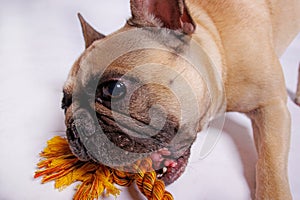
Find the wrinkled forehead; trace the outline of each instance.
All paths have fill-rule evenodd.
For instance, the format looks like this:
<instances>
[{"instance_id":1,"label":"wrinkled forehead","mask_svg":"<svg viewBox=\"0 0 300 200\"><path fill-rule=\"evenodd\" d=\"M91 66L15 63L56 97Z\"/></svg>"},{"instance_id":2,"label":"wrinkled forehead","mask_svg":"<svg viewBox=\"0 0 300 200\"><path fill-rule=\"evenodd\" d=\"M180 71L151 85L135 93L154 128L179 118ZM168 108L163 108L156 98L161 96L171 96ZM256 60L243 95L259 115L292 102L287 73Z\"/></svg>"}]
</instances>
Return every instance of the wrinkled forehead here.
<instances>
[{"instance_id":1,"label":"wrinkled forehead","mask_svg":"<svg viewBox=\"0 0 300 200\"><path fill-rule=\"evenodd\" d=\"M102 40L95 42L93 46L89 49L87 51L80 61L80 68L81 76L80 80L82 80L83 84L93 76L99 78L107 75L104 73L112 74L116 72L125 74L129 71L134 72L131 70L142 67L143 69L135 70L135 74L131 73L132 76L142 78L145 73L147 77L151 77L151 72L156 72L161 74L163 69L168 68L171 74L171 69L178 70L175 66L180 64L181 60L184 61L184 59L181 59L180 53L183 52L187 42L178 38L175 34L170 35L165 32L154 32L150 30L138 29L132 29L132 30L115 34L112 35ZM160 67L157 65L162 65L165 67ZM142 70L144 73L138 73ZM152 66L156 64L156 67Z\"/></svg>"},{"instance_id":2,"label":"wrinkled forehead","mask_svg":"<svg viewBox=\"0 0 300 200\"><path fill-rule=\"evenodd\" d=\"M199 46L188 36L164 29L154 29L133 28L128 30L122 30L95 42L92 46L85 51L81 57L75 64L71 72L68 80L65 86L69 83L80 85L82 87L86 87L91 80L98 81L108 78L126 76L145 83L148 82L159 81L164 84L168 84L176 82L179 83L182 81L188 82L191 87L197 87L201 91L206 84L210 84L207 78L212 75L206 70L211 68L211 64L209 59ZM200 80L207 79L205 84ZM176 86L181 84L172 84Z\"/></svg>"}]
</instances>

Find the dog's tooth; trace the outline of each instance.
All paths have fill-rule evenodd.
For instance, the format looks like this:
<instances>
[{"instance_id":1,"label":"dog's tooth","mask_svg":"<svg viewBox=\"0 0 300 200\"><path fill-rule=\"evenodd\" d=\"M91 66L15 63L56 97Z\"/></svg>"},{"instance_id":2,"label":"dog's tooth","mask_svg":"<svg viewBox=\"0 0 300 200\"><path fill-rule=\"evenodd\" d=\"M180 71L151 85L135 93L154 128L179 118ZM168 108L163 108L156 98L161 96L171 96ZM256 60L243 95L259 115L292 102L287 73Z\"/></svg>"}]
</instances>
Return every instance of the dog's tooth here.
<instances>
[{"instance_id":1,"label":"dog's tooth","mask_svg":"<svg viewBox=\"0 0 300 200\"><path fill-rule=\"evenodd\" d=\"M157 178L161 178L163 175L164 174L157 174Z\"/></svg>"},{"instance_id":2,"label":"dog's tooth","mask_svg":"<svg viewBox=\"0 0 300 200\"><path fill-rule=\"evenodd\" d=\"M100 98L96 98L96 101L100 103L101 105L103 102L101 98Z\"/></svg>"},{"instance_id":3,"label":"dog's tooth","mask_svg":"<svg viewBox=\"0 0 300 200\"><path fill-rule=\"evenodd\" d=\"M164 175L167 171L168 170L167 167L164 167L163 169L163 173Z\"/></svg>"}]
</instances>

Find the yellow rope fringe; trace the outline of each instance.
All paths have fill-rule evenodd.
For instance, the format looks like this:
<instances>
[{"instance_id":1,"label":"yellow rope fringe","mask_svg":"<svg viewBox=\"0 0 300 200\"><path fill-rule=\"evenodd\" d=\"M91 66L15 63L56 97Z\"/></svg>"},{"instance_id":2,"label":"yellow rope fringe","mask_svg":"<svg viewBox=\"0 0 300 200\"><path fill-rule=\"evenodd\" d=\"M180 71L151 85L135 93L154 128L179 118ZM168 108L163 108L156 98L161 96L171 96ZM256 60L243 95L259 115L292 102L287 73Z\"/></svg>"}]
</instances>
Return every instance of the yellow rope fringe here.
<instances>
[{"instance_id":1,"label":"yellow rope fringe","mask_svg":"<svg viewBox=\"0 0 300 200\"><path fill-rule=\"evenodd\" d=\"M150 159L139 161L133 165L134 169L138 172L136 174L120 171L92 162L85 162L78 160L78 158L72 154L66 139L57 136L47 142L48 145L40 155L43 159L37 165L39 169L35 173L34 178L42 177L42 183L46 183L51 181L55 181L55 188L62 190L76 181L83 182L77 186L77 190L74 196L73 200L92 200L97 199L101 196L107 196L111 195L116 197L120 195L120 191L114 184L121 186L130 186L135 181L140 191L146 196L148 200L173 200L172 196L169 192L165 191L165 186L164 182L156 178L156 173L152 168L152 160Z\"/></svg>"}]
</instances>

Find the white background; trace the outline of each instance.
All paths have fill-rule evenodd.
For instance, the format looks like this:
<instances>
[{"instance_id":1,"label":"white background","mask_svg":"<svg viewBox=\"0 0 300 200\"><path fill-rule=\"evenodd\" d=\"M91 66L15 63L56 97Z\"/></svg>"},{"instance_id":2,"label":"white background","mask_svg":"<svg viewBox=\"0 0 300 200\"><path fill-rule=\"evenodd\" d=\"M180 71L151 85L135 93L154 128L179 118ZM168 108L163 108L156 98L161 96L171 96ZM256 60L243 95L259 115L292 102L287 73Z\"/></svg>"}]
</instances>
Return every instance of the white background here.
<instances>
[{"instance_id":1,"label":"white background","mask_svg":"<svg viewBox=\"0 0 300 200\"><path fill-rule=\"evenodd\" d=\"M130 14L128 0L90 0L82 1L60 0L50 0L46 1L34 0L19 1L15 0L6 1L0 0L0 161L0 200L36 200L45 199L67 200L72 198L75 185L61 192L54 190L52 182L41 186L40 180L33 179L36 164L39 160L38 153L44 148L46 141L56 135L64 135L64 116L60 106L62 95L62 87L72 64L84 49L84 45L78 20L76 16L77 12L81 12L94 26L104 34L108 34L121 27ZM204 199L211 200L245 200L250 199L254 189L255 165L256 154L252 140L250 124L249 120L240 114L227 114L226 123L221 137L213 152L206 158L200 161L198 148L205 137L201 133L193 150L193 156L183 176L176 182L167 188L177 200L187 199L192 200ZM288 105L292 115L292 134L291 151L289 159L289 178L294 199L300 200L300 108L289 100ZM285 74L288 89L292 96L296 88L298 65L300 58L300 34L281 59ZM119 199L144 199L136 193L134 188L127 189L123 188L123 192Z\"/></svg>"}]
</instances>

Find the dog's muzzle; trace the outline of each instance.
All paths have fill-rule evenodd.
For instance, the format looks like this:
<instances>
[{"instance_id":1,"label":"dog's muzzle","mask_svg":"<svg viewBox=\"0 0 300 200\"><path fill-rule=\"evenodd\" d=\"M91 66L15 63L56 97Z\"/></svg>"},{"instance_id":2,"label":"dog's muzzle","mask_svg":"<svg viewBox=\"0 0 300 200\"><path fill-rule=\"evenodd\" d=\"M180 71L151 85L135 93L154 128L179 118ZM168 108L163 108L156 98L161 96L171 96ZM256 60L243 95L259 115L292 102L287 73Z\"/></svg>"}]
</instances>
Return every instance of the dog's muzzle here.
<instances>
[{"instance_id":1,"label":"dog's muzzle","mask_svg":"<svg viewBox=\"0 0 300 200\"><path fill-rule=\"evenodd\" d=\"M72 151L74 155L76 155L79 159L83 161L87 161L91 159L91 158L86 148L81 141L80 137L87 137L94 134L96 129L95 125L95 121L87 110L83 109L79 109L78 111L74 112L73 116L74 118L70 120L68 126L67 124L67 129L66 133L69 144Z\"/></svg>"},{"instance_id":2,"label":"dog's muzzle","mask_svg":"<svg viewBox=\"0 0 300 200\"><path fill-rule=\"evenodd\" d=\"M105 120L100 120L101 117L92 117L92 111L82 108L80 108L73 113L73 118L68 121L66 134L71 149L74 155L76 155L80 160L85 161L94 160L92 161L104 164L101 159L105 157L107 153L112 154L106 157L114 156L115 159L120 159L120 164L129 164L127 163L122 163L126 161L130 162L138 159L140 156L131 158L128 154L130 150L125 148L122 153L114 152L114 148L110 148L104 145L103 148L96 148L102 145L102 141L97 140L97 142L92 144L84 142L95 136L102 139L107 138L108 144L110 142L118 148L122 148L124 141L120 140L121 136L131 137L124 132L116 132L113 134L104 130L110 130L113 126L117 127L118 125L116 122L112 123L105 122ZM167 148L170 153L170 157L165 159L171 159L177 165L171 166L164 166L163 161L159 160L155 161L158 165L156 170L160 178L167 184L174 182L184 171L190 155L190 147L194 139L191 137L186 138L184 133L182 138L178 136L179 140L175 145L167 146ZM139 145L136 144L139 142L131 138L134 142L130 145L133 149L132 155L139 155L143 157L147 156L151 157L152 153L159 152L159 150L164 148L163 143L168 144L168 142L163 142L164 140L155 139L157 150L151 150L151 148L154 144L150 139L146 140ZM170 123L167 119L166 125L167 123L168 130L162 131L171 135L176 135L176 127L170 128ZM104 132L99 131L99 125L103 130ZM101 153L98 149L102 149Z\"/></svg>"}]
</instances>

